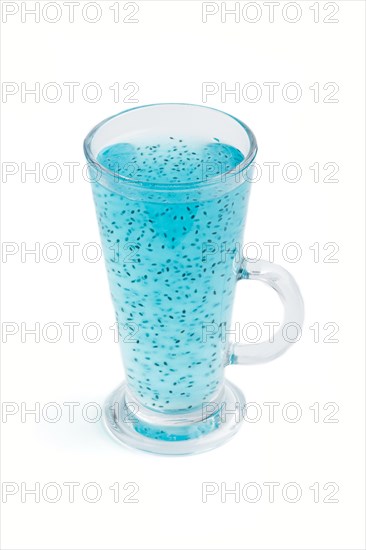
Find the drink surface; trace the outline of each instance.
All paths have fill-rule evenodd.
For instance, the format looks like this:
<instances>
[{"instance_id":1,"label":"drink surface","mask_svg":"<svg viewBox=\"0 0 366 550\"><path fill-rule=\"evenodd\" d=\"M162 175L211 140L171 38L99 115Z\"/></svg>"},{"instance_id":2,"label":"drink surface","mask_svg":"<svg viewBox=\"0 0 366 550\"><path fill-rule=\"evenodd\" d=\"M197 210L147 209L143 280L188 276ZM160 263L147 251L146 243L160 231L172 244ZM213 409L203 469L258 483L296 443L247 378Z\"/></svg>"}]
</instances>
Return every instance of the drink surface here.
<instances>
[{"instance_id":1,"label":"drink surface","mask_svg":"<svg viewBox=\"0 0 366 550\"><path fill-rule=\"evenodd\" d=\"M129 387L132 394L145 406L161 412L193 411L204 403L214 399L221 387L228 343L225 330L229 330L238 267L238 246L242 246L243 231L249 193L249 183L242 183L214 198L205 198L205 179L224 174L237 166L244 158L241 151L215 140L207 144L190 144L178 138L170 137L157 143L135 145L127 143L118 143L101 150L97 162L112 172L141 184L142 192L132 200L125 192L123 179L119 180L120 190L107 188L109 174L93 182L93 190L112 297L119 327L121 349ZM166 184L178 189L180 184L189 184L196 188L202 187L199 201L177 200L177 193L167 194L164 202L144 199L143 186L148 183L150 196L154 184Z\"/></svg>"}]
</instances>

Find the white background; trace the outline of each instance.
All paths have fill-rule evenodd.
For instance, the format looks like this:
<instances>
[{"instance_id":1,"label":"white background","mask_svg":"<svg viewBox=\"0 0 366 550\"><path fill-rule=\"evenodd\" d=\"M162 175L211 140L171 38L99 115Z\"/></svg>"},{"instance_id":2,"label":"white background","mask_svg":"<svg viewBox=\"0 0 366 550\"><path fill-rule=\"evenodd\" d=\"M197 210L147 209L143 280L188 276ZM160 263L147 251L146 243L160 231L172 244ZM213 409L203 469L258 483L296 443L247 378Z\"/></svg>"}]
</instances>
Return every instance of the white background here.
<instances>
[{"instance_id":1,"label":"white background","mask_svg":"<svg viewBox=\"0 0 366 550\"><path fill-rule=\"evenodd\" d=\"M98 2L100 21L89 23L81 11L87 2L81 0L72 23L63 1L40 16L39 23L21 10L34 7L34 2L2 2L2 80L13 85L13 95L3 95L3 132L2 161L20 170L3 183L3 242L14 243L14 254L3 257L3 321L19 329L3 346L3 402L13 403L13 414L2 417L2 481L20 489L2 505L2 546L7 549L153 549L157 548L310 549L363 549L364 427L363 296L364 112L364 2L355 1L331 3L298 2L291 8L281 2L270 24L268 7L259 1L235 22L234 15L221 22L222 9L202 22L202 2L138 1L137 24L122 21L133 10L120 1L120 21L114 22L113 1ZM208 96L206 105L221 108L245 121L255 132L259 145L258 163L281 162L272 184L267 170L253 187L246 230L246 241L261 244L264 258L270 258L263 242L279 242L274 259L292 272L302 291L307 310L302 338L286 355L267 365L227 367L227 377L243 389L248 401L259 404L263 416L256 422L247 422L233 440L210 453L189 457L158 457L119 447L105 432L100 422L90 422L80 414L85 403L99 403L123 379L123 368L110 326L115 322L102 260L92 263L80 254L84 244L99 241L91 190L80 169L84 166L82 140L91 127L105 117L137 104L122 101L132 89L122 87L134 81L139 104L170 101L201 103L203 82L215 82L220 90L255 82L263 96L255 102L218 93ZM278 320L282 311L272 291L248 281L239 287L234 319L240 322ZM69 342L66 327L57 343L22 334L21 323L28 329L38 322L42 328L47 323L79 322L74 344ZM225 503L220 485L244 487L249 482L258 484L263 492L257 503L228 495ZM37 401L40 407L55 401L62 409L62 419L56 423L32 415L20 416L21 407L34 408ZM21 498L21 482L29 489L39 482L41 488L50 481L62 487L61 500L51 504L52 490L37 503L31 494ZM63 256L55 264L41 256L21 256L21 247L33 247L58 242ZM63 170L57 182L51 183L52 170L37 182L31 173L22 178L20 162L27 168L57 162ZM122 502L131 490L121 489L121 502L115 503L109 487L116 483L138 483L137 503ZM83 340L80 328L91 321L99 324L104 332L97 344ZM296 162L303 171L298 182L286 182L280 171L287 162ZM290 503L281 495L284 484L296 482L303 492L298 502ZM92 481L103 491L96 504L83 499L81 488ZM296 263L282 257L281 251L288 242L297 242L303 255ZM291 81L303 92L296 103L283 99L282 90ZM302 414L298 422L285 421L282 414L290 402L296 402ZM98 84L103 96L94 103L86 94L81 92L90 81ZM331 242L340 247L332 263L326 262L323 246ZM203 482L217 484L218 493L201 502ZM323 328L326 323L338 324L337 343L323 342L331 330ZM338 164L337 183L323 180L332 171L321 168L329 162ZM21 96L21 89L34 87L38 81L41 91L39 102L31 95ZM52 89L43 87L53 81L63 92L58 101L52 102ZM72 263L63 242L80 242ZM77 482L75 502L70 503L65 482ZM78 402L74 422L70 422L65 402ZM280 483L271 504L265 482ZM278 402L274 422L270 422L266 402ZM335 423L323 421L335 406L325 410L326 403L336 403ZM329 103L324 100L333 88L323 89L330 81L340 87ZM331 491L327 483L337 484L336 502L324 502ZM264 82L279 82L272 102ZM65 82L77 82L74 101L70 100ZM73 184L65 163L78 163ZM320 502L314 502L313 483L320 484ZM119 82L120 98L116 102L110 87ZM5 3L18 12L4 20ZM313 323L320 323L319 343L314 341ZM320 182L314 182L314 162L320 165ZM319 262L309 247L319 242ZM319 403L319 421L315 423L313 404ZM93 20L97 13L92 6L85 16ZM310 87L319 82L319 98ZM326 15L339 22L325 23ZM300 21L289 23L300 12ZM313 20L319 7L319 23Z\"/></svg>"}]
</instances>

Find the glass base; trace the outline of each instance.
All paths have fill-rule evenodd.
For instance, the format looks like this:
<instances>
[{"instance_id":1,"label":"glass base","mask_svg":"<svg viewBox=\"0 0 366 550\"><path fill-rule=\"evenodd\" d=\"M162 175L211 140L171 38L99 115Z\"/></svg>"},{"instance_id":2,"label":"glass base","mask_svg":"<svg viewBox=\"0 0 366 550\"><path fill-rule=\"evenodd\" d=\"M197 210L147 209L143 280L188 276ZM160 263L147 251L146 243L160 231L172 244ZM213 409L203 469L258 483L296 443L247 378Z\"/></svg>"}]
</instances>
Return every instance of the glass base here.
<instances>
[{"instance_id":1,"label":"glass base","mask_svg":"<svg viewBox=\"0 0 366 550\"><path fill-rule=\"evenodd\" d=\"M170 414L156 412L143 406L130 396L125 383L118 387L108 398L105 404L104 417L105 424L110 434L119 442L139 450L154 453L168 455L182 455L198 453L210 450L222 444L232 437L240 427L244 418L245 408L245 398L241 391L234 385L226 380L220 393L214 401L203 403L201 408L189 412Z\"/></svg>"}]
</instances>

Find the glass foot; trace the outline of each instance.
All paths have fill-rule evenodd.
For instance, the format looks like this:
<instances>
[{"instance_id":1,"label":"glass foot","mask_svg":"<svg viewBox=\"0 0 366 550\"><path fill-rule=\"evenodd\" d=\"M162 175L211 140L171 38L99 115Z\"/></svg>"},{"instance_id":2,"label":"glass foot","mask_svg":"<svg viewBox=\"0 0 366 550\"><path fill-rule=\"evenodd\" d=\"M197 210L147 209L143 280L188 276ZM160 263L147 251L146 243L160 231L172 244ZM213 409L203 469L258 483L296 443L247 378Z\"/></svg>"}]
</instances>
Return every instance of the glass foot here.
<instances>
[{"instance_id":1,"label":"glass foot","mask_svg":"<svg viewBox=\"0 0 366 550\"><path fill-rule=\"evenodd\" d=\"M188 413L167 414L156 412L143 406L130 396L125 383L118 387L108 398L105 404L104 417L105 424L110 434L121 443L140 450L153 453L168 455L182 455L198 453L210 450L222 444L232 437L240 427L244 418L245 408L245 398L241 391L234 385L226 380L222 390L215 400L202 404L201 408Z\"/></svg>"}]
</instances>

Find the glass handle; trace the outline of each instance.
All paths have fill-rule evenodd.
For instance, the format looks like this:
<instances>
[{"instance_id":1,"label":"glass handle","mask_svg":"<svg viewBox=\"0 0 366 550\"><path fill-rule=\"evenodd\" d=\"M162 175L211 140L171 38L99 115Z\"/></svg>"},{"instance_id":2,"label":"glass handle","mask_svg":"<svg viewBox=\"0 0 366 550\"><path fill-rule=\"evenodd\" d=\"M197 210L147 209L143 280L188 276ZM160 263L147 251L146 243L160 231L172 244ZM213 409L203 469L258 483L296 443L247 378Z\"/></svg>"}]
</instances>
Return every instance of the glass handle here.
<instances>
[{"instance_id":1,"label":"glass handle","mask_svg":"<svg viewBox=\"0 0 366 550\"><path fill-rule=\"evenodd\" d=\"M287 270L277 265L264 260L260 260L253 263L244 260L242 265L238 273L238 281L244 279L256 280L264 282L272 287L278 294L284 306L284 316L283 323L269 340L253 344L240 344L232 342L229 347L229 364L253 364L265 362L272 360L283 354L291 345L295 340L290 340L287 335L287 329L289 324L297 328L297 330L301 329L304 318L304 308L302 296L295 280Z\"/></svg>"}]
</instances>

